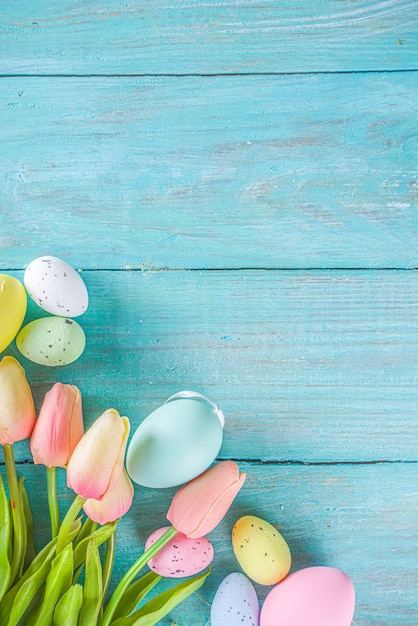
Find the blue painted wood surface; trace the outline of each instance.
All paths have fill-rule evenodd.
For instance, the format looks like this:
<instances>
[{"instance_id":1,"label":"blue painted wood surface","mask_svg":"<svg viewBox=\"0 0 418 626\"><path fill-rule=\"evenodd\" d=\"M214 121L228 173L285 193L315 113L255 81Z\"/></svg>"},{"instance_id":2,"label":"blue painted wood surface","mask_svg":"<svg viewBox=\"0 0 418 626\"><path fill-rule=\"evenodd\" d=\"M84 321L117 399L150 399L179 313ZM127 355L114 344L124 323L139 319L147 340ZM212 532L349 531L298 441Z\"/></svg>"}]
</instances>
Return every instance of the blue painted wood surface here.
<instances>
[{"instance_id":1,"label":"blue painted wood surface","mask_svg":"<svg viewBox=\"0 0 418 626\"><path fill-rule=\"evenodd\" d=\"M206 586L162 621L163 626L203 626L209 623L209 606L221 578L237 568L229 541L232 524L241 514L254 513L276 524L288 541L293 555L293 570L319 563L342 568L353 578L357 593L356 626L418 626L417 335L417 59L417 4L413 0L294 2L154 2L68 3L22 0L0 8L0 269L22 278L24 266L41 253L57 254L82 270L91 298L90 310L79 320L87 334L87 348L81 360L64 368L42 368L23 360L39 408L43 394L57 380L78 384L83 392L87 425L110 405L130 416L134 428L173 392L191 387L212 397L226 411L226 432L219 458L236 458L248 474L247 483L225 520L213 534L216 556L214 571ZM162 524L173 490L155 492L137 487L135 505L120 525L117 574L132 560L151 529ZM15 447L21 470L26 476L36 516L41 516L38 541L47 534L43 468L31 466L27 441ZM63 509L72 498L60 473ZM26 320L43 314L31 304ZM14 344L5 353L18 355ZM257 588L261 600L267 589Z\"/></svg>"}]
</instances>

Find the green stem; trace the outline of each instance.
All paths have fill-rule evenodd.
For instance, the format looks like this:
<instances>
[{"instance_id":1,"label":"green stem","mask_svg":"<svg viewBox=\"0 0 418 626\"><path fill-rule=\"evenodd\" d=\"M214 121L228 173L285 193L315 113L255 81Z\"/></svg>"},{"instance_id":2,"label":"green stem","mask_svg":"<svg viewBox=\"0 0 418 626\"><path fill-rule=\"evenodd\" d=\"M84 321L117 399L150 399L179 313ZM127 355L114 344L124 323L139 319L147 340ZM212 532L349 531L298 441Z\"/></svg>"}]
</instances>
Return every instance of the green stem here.
<instances>
[{"instance_id":1,"label":"green stem","mask_svg":"<svg viewBox=\"0 0 418 626\"><path fill-rule=\"evenodd\" d=\"M116 540L116 531L109 538L106 542L106 551L105 558L103 566L103 572L102 577L103 583L102 604L104 605L108 590L112 574L115 556Z\"/></svg>"},{"instance_id":2,"label":"green stem","mask_svg":"<svg viewBox=\"0 0 418 626\"><path fill-rule=\"evenodd\" d=\"M13 523L13 534L14 542L11 566L11 582L21 572L25 555L25 547L26 543L25 536L25 528L23 507L16 470L13 449L11 444L4 444L3 447L10 498Z\"/></svg>"},{"instance_id":3,"label":"green stem","mask_svg":"<svg viewBox=\"0 0 418 626\"><path fill-rule=\"evenodd\" d=\"M86 499L79 495L77 495L68 510L62 522L58 533L57 540L57 547L56 551L58 555L64 548L68 542L68 536L72 525L77 517L83 506Z\"/></svg>"},{"instance_id":4,"label":"green stem","mask_svg":"<svg viewBox=\"0 0 418 626\"><path fill-rule=\"evenodd\" d=\"M152 557L162 549L178 532L174 527L170 526L161 537L150 546L125 573L112 595L106 607L100 626L108 626L111 622L112 618L121 599L128 586L140 571Z\"/></svg>"},{"instance_id":5,"label":"green stem","mask_svg":"<svg viewBox=\"0 0 418 626\"><path fill-rule=\"evenodd\" d=\"M60 521L58 501L57 492L56 469L55 467L47 467L47 484L48 502L51 525L51 531L52 539L57 537L60 526Z\"/></svg>"}]
</instances>

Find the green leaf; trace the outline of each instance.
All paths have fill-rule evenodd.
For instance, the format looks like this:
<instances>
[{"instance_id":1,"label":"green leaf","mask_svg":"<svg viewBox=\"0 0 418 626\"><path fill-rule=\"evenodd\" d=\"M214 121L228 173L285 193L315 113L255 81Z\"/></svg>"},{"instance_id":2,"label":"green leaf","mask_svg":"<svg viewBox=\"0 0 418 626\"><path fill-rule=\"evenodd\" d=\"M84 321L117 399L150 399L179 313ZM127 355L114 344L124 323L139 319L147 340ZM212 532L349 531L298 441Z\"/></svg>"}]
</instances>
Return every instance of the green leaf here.
<instances>
[{"instance_id":1,"label":"green leaf","mask_svg":"<svg viewBox=\"0 0 418 626\"><path fill-rule=\"evenodd\" d=\"M72 583L74 564L72 543L68 543L65 548L53 559L50 570L46 580L45 592L44 597L40 606L36 613L36 618L34 621L34 626L51 626L56 605L62 596L70 587Z\"/></svg>"},{"instance_id":2,"label":"green leaf","mask_svg":"<svg viewBox=\"0 0 418 626\"><path fill-rule=\"evenodd\" d=\"M86 566L84 584L84 596L80 616L80 624L95 625L102 605L102 570L99 552L94 535L89 541L86 557Z\"/></svg>"},{"instance_id":3,"label":"green leaf","mask_svg":"<svg viewBox=\"0 0 418 626\"><path fill-rule=\"evenodd\" d=\"M104 543L116 530L116 522L112 522L114 523L104 525L91 534L91 535L80 541L74 550L74 568L76 569L85 562L86 558L87 550L88 545L91 538L94 537L98 547Z\"/></svg>"},{"instance_id":4,"label":"green leaf","mask_svg":"<svg viewBox=\"0 0 418 626\"><path fill-rule=\"evenodd\" d=\"M121 617L124 617L130 614L153 587L161 580L162 576L159 575L152 571L149 571L130 585L122 596L113 617L114 620Z\"/></svg>"},{"instance_id":5,"label":"green leaf","mask_svg":"<svg viewBox=\"0 0 418 626\"><path fill-rule=\"evenodd\" d=\"M0 600L1 600L9 587L11 574L11 568L9 560L9 556L11 537L11 520L8 499L6 493L2 476L0 475Z\"/></svg>"},{"instance_id":6,"label":"green leaf","mask_svg":"<svg viewBox=\"0 0 418 626\"><path fill-rule=\"evenodd\" d=\"M51 565L49 561L45 560L41 566L21 585L14 599L8 623L8 626L16 626L24 615L38 592L47 578Z\"/></svg>"},{"instance_id":7,"label":"green leaf","mask_svg":"<svg viewBox=\"0 0 418 626\"><path fill-rule=\"evenodd\" d=\"M153 626L166 616L170 611L202 586L210 572L210 568L202 574L186 580L170 589L163 592L151 600L134 613L128 617L124 617L111 622L111 626Z\"/></svg>"},{"instance_id":8,"label":"green leaf","mask_svg":"<svg viewBox=\"0 0 418 626\"><path fill-rule=\"evenodd\" d=\"M54 626L77 626L79 622L79 617L80 611L83 601L83 587L79 584L74 584L64 594L58 602L55 609L53 617L53 622ZM95 622L92 623L80 621L80 624L90 624L94 626Z\"/></svg>"},{"instance_id":9,"label":"green leaf","mask_svg":"<svg viewBox=\"0 0 418 626\"><path fill-rule=\"evenodd\" d=\"M15 585L9 589L0 604L0 624L7 624L14 601L17 594L23 584L41 568L45 561L48 563L50 568L51 561L54 557L56 548L56 539L54 539L43 548L32 562L30 566ZM48 571L45 575L46 578Z\"/></svg>"},{"instance_id":10,"label":"green leaf","mask_svg":"<svg viewBox=\"0 0 418 626\"><path fill-rule=\"evenodd\" d=\"M27 541L23 571L25 571L36 556L36 552L34 538L34 525L32 512L28 496L27 491L24 485L24 478L21 478L19 482L24 514L24 518L26 523L26 533Z\"/></svg>"},{"instance_id":11,"label":"green leaf","mask_svg":"<svg viewBox=\"0 0 418 626\"><path fill-rule=\"evenodd\" d=\"M81 529L79 534L74 542L74 547L76 547L80 542L82 540L90 536L95 529L96 531L97 525L97 524L87 517L86 520L82 524Z\"/></svg>"}]
</instances>

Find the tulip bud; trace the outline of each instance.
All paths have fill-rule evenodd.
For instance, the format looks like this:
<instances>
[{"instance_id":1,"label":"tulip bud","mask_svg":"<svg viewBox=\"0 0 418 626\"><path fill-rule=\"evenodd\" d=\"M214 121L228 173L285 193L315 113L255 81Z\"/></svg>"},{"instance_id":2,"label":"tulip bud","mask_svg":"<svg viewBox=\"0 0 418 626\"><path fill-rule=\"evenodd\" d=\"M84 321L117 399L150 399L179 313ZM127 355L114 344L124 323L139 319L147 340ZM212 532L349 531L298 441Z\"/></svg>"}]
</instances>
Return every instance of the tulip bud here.
<instances>
[{"instance_id":1,"label":"tulip bud","mask_svg":"<svg viewBox=\"0 0 418 626\"><path fill-rule=\"evenodd\" d=\"M45 396L31 439L30 448L35 464L43 464L48 467L67 467L71 454L84 433L81 396L80 392L76 386L56 383Z\"/></svg>"},{"instance_id":2,"label":"tulip bud","mask_svg":"<svg viewBox=\"0 0 418 626\"><path fill-rule=\"evenodd\" d=\"M35 424L36 416L34 404L30 387L25 375L24 369L14 357L6 356L0 362L0 443L3 445L8 444L12 444L17 441L30 437Z\"/></svg>"},{"instance_id":3,"label":"tulip bud","mask_svg":"<svg viewBox=\"0 0 418 626\"><path fill-rule=\"evenodd\" d=\"M101 500L89 499L84 503L83 509L87 516L93 521L103 525L117 520L125 514L130 508L132 504L134 493L133 485L125 469L123 469L118 482L112 490L106 492Z\"/></svg>"},{"instance_id":4,"label":"tulip bud","mask_svg":"<svg viewBox=\"0 0 418 626\"><path fill-rule=\"evenodd\" d=\"M217 526L226 513L243 484L246 477L245 473L239 474L238 465L232 461L223 461L209 469L184 486L175 494L166 517L176 530L191 538L198 538L206 535Z\"/></svg>"},{"instance_id":5,"label":"tulip bud","mask_svg":"<svg viewBox=\"0 0 418 626\"><path fill-rule=\"evenodd\" d=\"M93 498L100 501L107 491L111 491L119 479L122 472L127 441L129 435L130 425L127 417L121 417L117 411L112 408L103 413L83 436L75 448L68 464L67 475L67 485L85 499Z\"/></svg>"}]
</instances>

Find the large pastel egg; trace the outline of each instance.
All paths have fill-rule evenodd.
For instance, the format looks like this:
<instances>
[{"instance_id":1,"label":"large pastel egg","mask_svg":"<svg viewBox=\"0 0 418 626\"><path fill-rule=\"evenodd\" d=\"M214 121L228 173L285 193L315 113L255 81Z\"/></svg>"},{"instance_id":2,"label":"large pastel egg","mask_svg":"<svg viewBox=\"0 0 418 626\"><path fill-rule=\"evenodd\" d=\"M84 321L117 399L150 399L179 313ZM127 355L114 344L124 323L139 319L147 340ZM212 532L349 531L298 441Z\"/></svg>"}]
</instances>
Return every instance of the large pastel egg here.
<instances>
[{"instance_id":1,"label":"large pastel egg","mask_svg":"<svg viewBox=\"0 0 418 626\"><path fill-rule=\"evenodd\" d=\"M44 310L54 315L73 318L83 314L88 306L88 293L84 282L78 272L66 262L54 256L42 256L32 261L26 268L24 276L24 284L31 298Z\"/></svg>"},{"instance_id":2,"label":"large pastel egg","mask_svg":"<svg viewBox=\"0 0 418 626\"><path fill-rule=\"evenodd\" d=\"M53 316L54 317L46 317L35 320L23 327L17 336L16 340L16 344L20 352L28 359L38 364L49 366L60 366L68 364L76 360L83 352L85 345L85 335L83 330L75 321L71 319Z\"/></svg>"},{"instance_id":3,"label":"large pastel egg","mask_svg":"<svg viewBox=\"0 0 418 626\"><path fill-rule=\"evenodd\" d=\"M231 573L221 583L218 588L214 597L211 608L211 626L258 626L260 609L257 594L251 582L244 574L238 573Z\"/></svg>"},{"instance_id":4,"label":"large pastel egg","mask_svg":"<svg viewBox=\"0 0 418 626\"><path fill-rule=\"evenodd\" d=\"M260 626L314 626L351 626L355 608L355 593L353 584L349 577L342 571L331 567L318 566L300 570L293 573L273 588L266 597L261 610L260 621Z\"/></svg>"},{"instance_id":5,"label":"large pastel egg","mask_svg":"<svg viewBox=\"0 0 418 626\"><path fill-rule=\"evenodd\" d=\"M128 448L126 463L127 470L133 481L143 486L154 488L163 488L176 486L189 481L207 469L214 461L221 447L223 435L223 415L216 405L205 397L195 392L181 392L169 398L167 402L151 413L140 425L133 436Z\"/></svg>"},{"instance_id":6,"label":"large pastel egg","mask_svg":"<svg viewBox=\"0 0 418 626\"><path fill-rule=\"evenodd\" d=\"M26 311L27 301L25 289L20 281L10 275L4 274L0 274L0 353L12 342L19 330L23 322Z\"/></svg>"},{"instance_id":7,"label":"large pastel egg","mask_svg":"<svg viewBox=\"0 0 418 626\"><path fill-rule=\"evenodd\" d=\"M291 564L291 556L289 548L286 542L279 532L269 523L259 517L251 516L243 516L235 523L232 533L232 544L235 555L244 572L253 580L259 584L268 585L276 584L288 574Z\"/></svg>"},{"instance_id":8,"label":"large pastel egg","mask_svg":"<svg viewBox=\"0 0 418 626\"><path fill-rule=\"evenodd\" d=\"M148 567L161 576L173 578L184 577L190 576L199 573L209 566L213 559L214 553L213 546L205 536L198 539L191 539L179 532L153 557L148 562ZM167 526L154 531L147 540L145 546L146 550L171 527Z\"/></svg>"}]
</instances>

